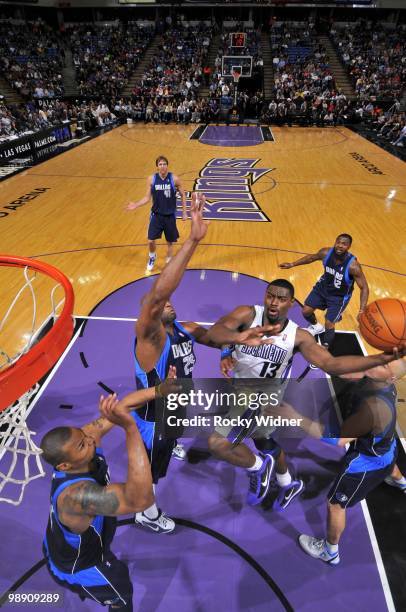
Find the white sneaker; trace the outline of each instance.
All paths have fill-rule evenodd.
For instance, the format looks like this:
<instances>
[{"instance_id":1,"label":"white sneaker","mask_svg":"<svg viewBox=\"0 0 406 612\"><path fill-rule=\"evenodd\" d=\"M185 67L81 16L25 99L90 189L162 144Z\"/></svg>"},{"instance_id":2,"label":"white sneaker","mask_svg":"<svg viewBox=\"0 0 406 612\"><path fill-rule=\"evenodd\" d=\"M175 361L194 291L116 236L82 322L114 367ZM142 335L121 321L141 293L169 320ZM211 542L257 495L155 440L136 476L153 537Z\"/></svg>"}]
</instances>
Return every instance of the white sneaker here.
<instances>
[{"instance_id":1,"label":"white sneaker","mask_svg":"<svg viewBox=\"0 0 406 612\"><path fill-rule=\"evenodd\" d=\"M326 543L326 539L318 539L314 537L303 534L299 536L299 543L302 549L313 558L319 559L331 565L337 565L340 561L339 552L334 553L330 554L327 549Z\"/></svg>"},{"instance_id":2,"label":"white sneaker","mask_svg":"<svg viewBox=\"0 0 406 612\"><path fill-rule=\"evenodd\" d=\"M385 483L393 487L397 488L403 492L406 493L406 483L402 483L397 480L391 476L389 476L385 478Z\"/></svg>"},{"instance_id":3,"label":"white sneaker","mask_svg":"<svg viewBox=\"0 0 406 612\"><path fill-rule=\"evenodd\" d=\"M156 260L156 256L152 257L149 257L149 259L147 265L146 270L150 272L151 271L153 270Z\"/></svg>"},{"instance_id":4,"label":"white sneaker","mask_svg":"<svg viewBox=\"0 0 406 612\"><path fill-rule=\"evenodd\" d=\"M184 461L186 457L186 452L182 444L178 444L173 448L172 453L173 458L182 461Z\"/></svg>"},{"instance_id":5,"label":"white sneaker","mask_svg":"<svg viewBox=\"0 0 406 612\"><path fill-rule=\"evenodd\" d=\"M135 524L148 528L153 531L157 533L171 533L175 528L175 523L173 520L160 510L157 519L148 519L143 512L139 512L135 514L134 519Z\"/></svg>"},{"instance_id":6,"label":"white sneaker","mask_svg":"<svg viewBox=\"0 0 406 612\"><path fill-rule=\"evenodd\" d=\"M309 325L306 329L311 335L315 336L324 332L325 331L325 327L321 324L319 323L317 323L313 325Z\"/></svg>"},{"instance_id":7,"label":"white sneaker","mask_svg":"<svg viewBox=\"0 0 406 612\"><path fill-rule=\"evenodd\" d=\"M172 257L166 257L166 261L165 259L166 264L167 264L171 261Z\"/></svg>"}]
</instances>

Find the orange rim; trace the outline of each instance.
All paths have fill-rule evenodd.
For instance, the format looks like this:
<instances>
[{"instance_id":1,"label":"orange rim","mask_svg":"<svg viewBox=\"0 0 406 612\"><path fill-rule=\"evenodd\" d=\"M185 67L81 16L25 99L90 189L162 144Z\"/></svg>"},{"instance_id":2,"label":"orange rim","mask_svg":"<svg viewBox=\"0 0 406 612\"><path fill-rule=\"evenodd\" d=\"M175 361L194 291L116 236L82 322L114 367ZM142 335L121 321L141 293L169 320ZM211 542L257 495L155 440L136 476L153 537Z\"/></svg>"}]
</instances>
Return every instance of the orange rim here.
<instances>
[{"instance_id":1,"label":"orange rim","mask_svg":"<svg viewBox=\"0 0 406 612\"><path fill-rule=\"evenodd\" d=\"M47 334L25 354L12 365L0 372L0 411L10 406L39 380L57 361L65 349L73 334L74 324L72 316L74 303L74 294L72 286L68 278L58 269L47 263L27 258L0 254L0 266L21 267L27 267L41 272L53 278L63 287L65 294L65 300L62 311L55 323Z\"/></svg>"}]
</instances>

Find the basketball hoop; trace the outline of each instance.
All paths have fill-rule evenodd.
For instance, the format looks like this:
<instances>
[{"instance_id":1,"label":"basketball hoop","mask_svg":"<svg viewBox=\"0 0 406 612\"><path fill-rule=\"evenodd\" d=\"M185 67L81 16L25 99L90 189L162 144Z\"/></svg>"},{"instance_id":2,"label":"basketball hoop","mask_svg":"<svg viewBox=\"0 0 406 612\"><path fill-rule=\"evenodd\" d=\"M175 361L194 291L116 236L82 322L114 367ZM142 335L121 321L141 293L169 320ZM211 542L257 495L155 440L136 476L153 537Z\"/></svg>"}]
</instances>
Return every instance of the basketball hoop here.
<instances>
[{"instance_id":1,"label":"basketball hoop","mask_svg":"<svg viewBox=\"0 0 406 612\"><path fill-rule=\"evenodd\" d=\"M0 255L0 266L22 268L25 281L17 293L0 322L0 333L3 329L17 303L25 292L29 293L32 304L33 313L29 333L23 335L25 341L24 346L20 347L15 354L10 355L8 351L0 349L0 356L4 362L0 364L0 458L2 462L0 469L0 494L7 483L21 488L19 495L0 497L0 501L4 501L16 505L21 502L26 484L32 480L44 475L39 456L41 452L31 438L32 433L28 428L26 422L28 407L39 386L37 382L56 362L62 354L73 334L73 320L72 316L74 301L73 288L68 278L56 268L46 263L21 257ZM51 305L50 312L40 325L36 325L37 301L33 284L38 271L45 276L58 282L50 292ZM55 303L55 293L58 287L63 287L64 297L59 303ZM24 457L23 465L17 461L20 456ZM30 465L33 461L36 473L33 473ZM4 467L8 460L8 467Z\"/></svg>"},{"instance_id":2,"label":"basketball hoop","mask_svg":"<svg viewBox=\"0 0 406 612\"><path fill-rule=\"evenodd\" d=\"M233 80L235 85L237 86L239 82L241 76L241 72L240 72L233 70L232 73Z\"/></svg>"}]
</instances>

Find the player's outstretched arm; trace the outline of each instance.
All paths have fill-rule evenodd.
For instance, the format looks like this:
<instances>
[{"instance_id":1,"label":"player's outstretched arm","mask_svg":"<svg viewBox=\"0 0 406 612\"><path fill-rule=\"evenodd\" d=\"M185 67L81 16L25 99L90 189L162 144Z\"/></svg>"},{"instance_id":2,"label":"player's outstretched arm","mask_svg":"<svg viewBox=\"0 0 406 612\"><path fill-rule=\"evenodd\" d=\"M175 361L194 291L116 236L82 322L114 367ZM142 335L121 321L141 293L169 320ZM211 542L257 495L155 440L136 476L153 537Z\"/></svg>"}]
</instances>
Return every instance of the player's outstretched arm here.
<instances>
[{"instance_id":1,"label":"player's outstretched arm","mask_svg":"<svg viewBox=\"0 0 406 612\"><path fill-rule=\"evenodd\" d=\"M357 261L353 261L350 267L350 273L360 290L360 306L358 315L357 319L364 311L368 303L369 291L369 287L365 276L360 265Z\"/></svg>"},{"instance_id":2,"label":"player's outstretched arm","mask_svg":"<svg viewBox=\"0 0 406 612\"><path fill-rule=\"evenodd\" d=\"M267 343L271 343L272 339L264 338L264 334L278 333L280 330L280 324L275 325L250 328L255 316L255 310L253 306L239 306L230 313L218 320L208 332L207 336L209 340L219 347L228 344L245 344L251 346L256 346Z\"/></svg>"},{"instance_id":3,"label":"player's outstretched arm","mask_svg":"<svg viewBox=\"0 0 406 612\"><path fill-rule=\"evenodd\" d=\"M205 203L205 199L204 195L198 192L193 192L190 211L191 217L191 227L189 236L181 248L167 265L157 279L149 293L156 299L164 302L170 299L171 296L181 281L183 274L195 250L199 243L206 235L208 224L203 218L203 212Z\"/></svg>"},{"instance_id":4,"label":"player's outstretched arm","mask_svg":"<svg viewBox=\"0 0 406 612\"><path fill-rule=\"evenodd\" d=\"M91 517L97 515L116 516L141 511L150 506L154 500L150 465L141 436L134 420L124 406L111 403L103 407L103 416L114 424L121 426L125 431L128 460L127 478L124 484L115 483L104 487L92 481L80 481L76 484L69 486L59 499L58 506L62 521L66 524L66 518L72 517L73 522L75 516L83 516L86 523L86 517Z\"/></svg>"},{"instance_id":5,"label":"player's outstretched arm","mask_svg":"<svg viewBox=\"0 0 406 612\"><path fill-rule=\"evenodd\" d=\"M125 210L130 211L130 210L134 210L142 206L147 204L150 201L151 197L151 191L153 176L151 175L147 180L147 188L146 195L141 199L135 202L131 201L125 206Z\"/></svg>"},{"instance_id":6,"label":"player's outstretched arm","mask_svg":"<svg viewBox=\"0 0 406 612\"><path fill-rule=\"evenodd\" d=\"M222 347L216 343L211 340L209 336L209 329L206 328L194 322L183 322L182 324L185 329L193 336L196 343L204 345L209 347L221 349Z\"/></svg>"},{"instance_id":7,"label":"player's outstretched arm","mask_svg":"<svg viewBox=\"0 0 406 612\"><path fill-rule=\"evenodd\" d=\"M308 361L330 374L338 375L345 374L349 372L359 372L387 364L406 355L406 343L394 349L392 354L384 353L371 356L350 356L334 357L326 350L316 343L315 339L305 330L299 328L296 333L296 347Z\"/></svg>"},{"instance_id":8,"label":"player's outstretched arm","mask_svg":"<svg viewBox=\"0 0 406 612\"><path fill-rule=\"evenodd\" d=\"M375 367L362 372L344 374L340 377L347 379L359 379L365 376L379 382L386 382L389 384L393 383L402 378L406 375L406 357L397 359L385 365Z\"/></svg>"},{"instance_id":9,"label":"player's outstretched arm","mask_svg":"<svg viewBox=\"0 0 406 612\"><path fill-rule=\"evenodd\" d=\"M323 260L329 250L328 247L324 247L317 252L317 253L306 255L299 259L293 262L286 262L279 264L279 267L283 269L288 269L296 266L309 264L319 260Z\"/></svg>"},{"instance_id":10,"label":"player's outstretched arm","mask_svg":"<svg viewBox=\"0 0 406 612\"><path fill-rule=\"evenodd\" d=\"M166 341L166 334L161 318L165 305L181 281L184 272L198 244L204 237L207 231L207 224L203 219L203 211L205 199L202 193L193 193L191 207L191 226L190 235L181 248L167 265L158 277L150 291L144 296L140 314L136 325L137 347L137 358L141 366L146 370L152 369Z\"/></svg>"}]
</instances>

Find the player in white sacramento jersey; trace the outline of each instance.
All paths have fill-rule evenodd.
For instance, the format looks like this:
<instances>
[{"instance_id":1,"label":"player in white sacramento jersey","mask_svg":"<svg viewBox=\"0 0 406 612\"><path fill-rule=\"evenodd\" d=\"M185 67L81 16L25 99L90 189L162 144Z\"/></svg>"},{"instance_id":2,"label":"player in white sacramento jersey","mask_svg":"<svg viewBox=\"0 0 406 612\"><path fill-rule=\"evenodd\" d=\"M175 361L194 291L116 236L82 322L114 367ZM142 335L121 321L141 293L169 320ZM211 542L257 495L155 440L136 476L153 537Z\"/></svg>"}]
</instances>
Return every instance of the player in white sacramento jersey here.
<instances>
[{"instance_id":1,"label":"player in white sacramento jersey","mask_svg":"<svg viewBox=\"0 0 406 612\"><path fill-rule=\"evenodd\" d=\"M383 354L365 357L353 356L334 357L318 344L309 332L300 328L286 317L294 302L294 286L286 279L276 279L268 285L263 306L239 306L219 320L209 331L208 338L217 345L232 345L222 362L222 373L229 377L229 370L234 368L234 379L244 379L244 384L259 393L266 390L268 397L271 391L278 392L280 404L289 374L294 352L299 351L311 363L329 373L338 375L350 372L361 371L390 362L399 356L396 350L393 355ZM250 487L247 501L252 506L264 500L268 492L275 463L277 482L281 488L274 508L283 509L303 490L303 481L292 479L282 450L271 437L273 428L255 429L256 420L252 419L253 427L243 426L218 428L209 438L209 448L216 457L236 466L246 468L250 477ZM253 435L259 453L255 454L243 442L244 438ZM253 414L253 406L248 405L241 409L238 405L231 416L242 416L241 411ZM254 337L253 330L263 328L268 336L273 336L268 343L262 336ZM266 381L265 388L258 382L259 378Z\"/></svg>"}]
</instances>

